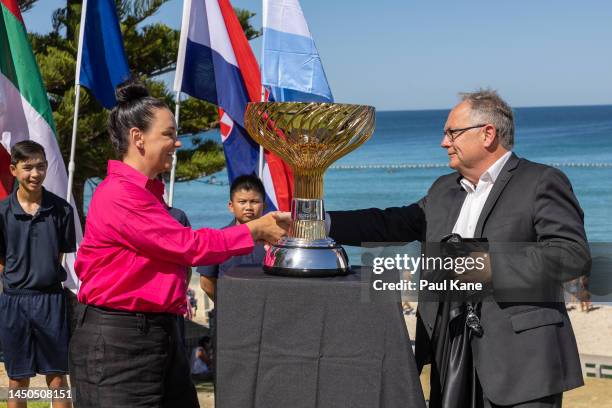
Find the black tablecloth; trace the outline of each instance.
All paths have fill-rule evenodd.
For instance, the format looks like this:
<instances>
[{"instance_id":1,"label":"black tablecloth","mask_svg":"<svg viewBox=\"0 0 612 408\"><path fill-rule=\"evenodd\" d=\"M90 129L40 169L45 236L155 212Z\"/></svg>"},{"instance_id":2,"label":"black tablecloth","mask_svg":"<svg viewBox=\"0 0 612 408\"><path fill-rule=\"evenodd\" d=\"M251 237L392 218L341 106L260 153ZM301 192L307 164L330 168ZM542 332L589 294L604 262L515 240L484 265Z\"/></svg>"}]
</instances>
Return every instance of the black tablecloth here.
<instances>
[{"instance_id":1,"label":"black tablecloth","mask_svg":"<svg viewBox=\"0 0 612 408\"><path fill-rule=\"evenodd\" d=\"M425 406L409 338L401 311L400 302L394 301L366 302L368 285L360 281L359 272L345 277L325 278L286 278L266 275L259 267L237 267L219 279L217 293L216 408L334 408L421 407Z\"/></svg>"}]
</instances>

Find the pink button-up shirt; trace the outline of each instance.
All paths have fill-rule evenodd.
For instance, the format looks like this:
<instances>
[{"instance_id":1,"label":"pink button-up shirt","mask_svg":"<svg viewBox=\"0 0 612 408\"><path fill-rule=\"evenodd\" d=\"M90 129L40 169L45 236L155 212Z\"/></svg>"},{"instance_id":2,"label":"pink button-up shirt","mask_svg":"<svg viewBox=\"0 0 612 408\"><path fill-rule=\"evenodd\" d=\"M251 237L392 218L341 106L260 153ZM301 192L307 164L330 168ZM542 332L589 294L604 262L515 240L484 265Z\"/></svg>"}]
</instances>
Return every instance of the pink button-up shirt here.
<instances>
[{"instance_id":1,"label":"pink button-up shirt","mask_svg":"<svg viewBox=\"0 0 612 408\"><path fill-rule=\"evenodd\" d=\"M82 282L78 295L79 302L86 304L137 312L162 312L180 314L185 312L186 279L185 266L213 264L221 263L232 256L246 254L252 251L254 244L248 227L244 225L218 230L205 228L196 230L183 226L170 216L162 198L163 186L159 181L150 179L130 166L118 161L108 161L108 177L97 187L89 207L85 235L78 252L75 267L78 276Z\"/></svg>"}]
</instances>

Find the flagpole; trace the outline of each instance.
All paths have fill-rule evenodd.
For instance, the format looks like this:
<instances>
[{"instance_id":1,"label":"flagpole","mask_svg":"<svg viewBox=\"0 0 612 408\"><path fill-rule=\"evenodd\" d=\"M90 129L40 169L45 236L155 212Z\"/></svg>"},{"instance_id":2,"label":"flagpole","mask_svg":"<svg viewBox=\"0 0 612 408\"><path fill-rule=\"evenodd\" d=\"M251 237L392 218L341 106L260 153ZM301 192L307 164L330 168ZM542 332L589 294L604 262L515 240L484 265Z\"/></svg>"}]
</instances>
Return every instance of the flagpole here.
<instances>
[{"instance_id":1,"label":"flagpole","mask_svg":"<svg viewBox=\"0 0 612 408\"><path fill-rule=\"evenodd\" d=\"M76 143L77 134L78 116L80 104L80 72L82 60L83 41L86 17L88 0L83 0L81 11L81 16L79 32L79 41L77 55L75 79L75 102L72 134L70 156L68 167L68 179L66 197L67 202L71 202L72 190L74 179L75 165Z\"/></svg>"},{"instance_id":2,"label":"flagpole","mask_svg":"<svg viewBox=\"0 0 612 408\"><path fill-rule=\"evenodd\" d=\"M176 150L173 154L172 164L170 178L170 182L168 198L168 206L171 207L173 206L173 202L175 182L177 161L177 155ZM181 92L177 90L175 98L175 120L177 128L177 138L178 136L179 121L180 111L180 98Z\"/></svg>"},{"instance_id":3,"label":"flagpole","mask_svg":"<svg viewBox=\"0 0 612 408\"><path fill-rule=\"evenodd\" d=\"M66 200L70 203L74 177L75 167L76 142L77 132L78 117L80 101L80 85L76 83L75 88L75 110L73 120L73 124L71 144L70 156L68 168L68 179L66 196Z\"/></svg>"},{"instance_id":4,"label":"flagpole","mask_svg":"<svg viewBox=\"0 0 612 408\"><path fill-rule=\"evenodd\" d=\"M264 149L262 145L260 145L259 148L259 156L258 173L258 177L263 180L264 159ZM265 89L263 85L261 87L261 96L260 98L261 102L265 102Z\"/></svg>"},{"instance_id":5,"label":"flagpole","mask_svg":"<svg viewBox=\"0 0 612 408\"><path fill-rule=\"evenodd\" d=\"M264 81L263 75L264 71L264 56L265 52L262 46L261 53L260 75L261 81L261 87L260 102L265 102L265 88L263 83ZM264 149L261 144L259 147L259 157L258 174L260 179L263 180L264 156ZM262 0L262 8L263 12L262 15L264 24L267 14L267 2L264 0Z\"/></svg>"},{"instance_id":6,"label":"flagpole","mask_svg":"<svg viewBox=\"0 0 612 408\"><path fill-rule=\"evenodd\" d=\"M179 42L174 83L175 99L175 121L177 128L177 138L178 136L180 109L180 99L182 91L182 86L185 58L186 50L187 46L190 17L192 7L192 0L184 0L183 5L181 28ZM177 155L176 150L173 155L170 179L170 184L168 194L168 206L173 207L175 181L176 177Z\"/></svg>"}]
</instances>

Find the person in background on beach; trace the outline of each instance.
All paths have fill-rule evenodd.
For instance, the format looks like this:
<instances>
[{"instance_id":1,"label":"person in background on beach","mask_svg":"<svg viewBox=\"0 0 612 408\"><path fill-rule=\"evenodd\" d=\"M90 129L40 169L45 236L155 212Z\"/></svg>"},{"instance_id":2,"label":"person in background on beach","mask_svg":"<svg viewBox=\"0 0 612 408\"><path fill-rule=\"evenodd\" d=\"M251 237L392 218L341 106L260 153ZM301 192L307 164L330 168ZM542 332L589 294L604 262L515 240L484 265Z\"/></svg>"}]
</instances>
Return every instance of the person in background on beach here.
<instances>
[{"instance_id":1,"label":"person in background on beach","mask_svg":"<svg viewBox=\"0 0 612 408\"><path fill-rule=\"evenodd\" d=\"M3 291L0 295L0 337L10 389L28 389L31 378L38 374L45 375L49 389L67 389L68 353L70 330L67 300L61 283L68 277L62 265L63 254L75 252L76 247L74 213L70 203L43 188L48 164L44 149L39 143L27 140L15 144L11 150L10 171L20 186L0 204L0 269L2 273ZM27 407L26 402L13 401L8 402L8 408ZM71 403L67 400L56 400L54 407L70 407Z\"/></svg>"},{"instance_id":2,"label":"person in background on beach","mask_svg":"<svg viewBox=\"0 0 612 408\"><path fill-rule=\"evenodd\" d=\"M196 390L190 378L189 362L180 340L176 315L184 314L186 305L186 266L220 263L232 256L249 254L257 241L275 242L286 234L287 224L274 212L246 224L222 230L204 228L196 230L183 226L170 215L163 199L163 184L156 179L159 174L170 170L173 153L182 145L177 139L177 127L173 114L164 102L151 96L145 86L134 80L118 86L116 93L118 103L110 113L108 127L110 138L120 161L109 160L108 175L95 191L90 204L84 238L78 252L75 269L82 283L77 298L82 305L70 346L70 366L75 405L83 408L110 407L192 408L199 406Z\"/></svg>"},{"instance_id":3,"label":"person in background on beach","mask_svg":"<svg viewBox=\"0 0 612 408\"><path fill-rule=\"evenodd\" d=\"M575 337L563 302L562 283L589 272L591 257L584 227L584 216L567 177L558 169L519 158L512 151L514 144L514 124L512 108L493 90L480 90L476 92L462 94L462 100L450 111L443 132L441 145L448 157L449 165L455 172L438 178L421 201L402 207L329 212L330 237L340 244L359 245L364 242L409 242L417 240L434 246L448 237L485 239L498 249L509 243L529 243L526 256L508 250L508 260L527 263L497 262L500 252L490 255L495 268L484 268L484 279L476 281L491 284L496 291L476 304L465 302L453 309L450 300L422 299L419 293L415 352L419 372L425 364L431 364L431 389L429 407L473 408L478 407L561 408L563 392L584 385ZM522 300L520 296L544 287L550 297L532 302ZM519 290L517 300L497 300L499 287ZM465 281L475 276L461 275Z\"/></svg>"},{"instance_id":4,"label":"person in background on beach","mask_svg":"<svg viewBox=\"0 0 612 408\"><path fill-rule=\"evenodd\" d=\"M253 175L243 175L236 178L232 183L230 189L230 198L228 204L228 210L233 215L233 219L224 228L241 225L257 219L261 217L265 208L265 190L262 181L257 177ZM215 301L216 287L216 283L219 276L223 274L233 267L240 265L261 265L265 256L265 250L263 244L256 244L254 250L250 253L245 255L235 256L220 264L198 267L197 271L200 275L200 285L204 292L208 295L211 300Z\"/></svg>"},{"instance_id":5,"label":"person in background on beach","mask_svg":"<svg viewBox=\"0 0 612 408\"><path fill-rule=\"evenodd\" d=\"M193 318L197 316L198 303L196 297L195 292L193 289L189 288L187 291L187 297L188 307L190 311L190 318L187 320L192 320Z\"/></svg>"},{"instance_id":6,"label":"person in background on beach","mask_svg":"<svg viewBox=\"0 0 612 408\"><path fill-rule=\"evenodd\" d=\"M580 278L580 308L581 312L586 312L586 313L590 312L593 308L592 309L591 295L589 289L589 276L584 276Z\"/></svg>"},{"instance_id":7,"label":"person in background on beach","mask_svg":"<svg viewBox=\"0 0 612 408\"><path fill-rule=\"evenodd\" d=\"M581 287L581 278L576 279L572 280L565 283L564 286L566 296L565 297L566 310L569 311L576 309L576 306L579 302L579 298Z\"/></svg>"},{"instance_id":8,"label":"person in background on beach","mask_svg":"<svg viewBox=\"0 0 612 408\"><path fill-rule=\"evenodd\" d=\"M204 336L198 340L198 346L194 348L191 354L191 373L194 378L203 381L209 381L213 378L211 348L211 338L208 336Z\"/></svg>"}]
</instances>

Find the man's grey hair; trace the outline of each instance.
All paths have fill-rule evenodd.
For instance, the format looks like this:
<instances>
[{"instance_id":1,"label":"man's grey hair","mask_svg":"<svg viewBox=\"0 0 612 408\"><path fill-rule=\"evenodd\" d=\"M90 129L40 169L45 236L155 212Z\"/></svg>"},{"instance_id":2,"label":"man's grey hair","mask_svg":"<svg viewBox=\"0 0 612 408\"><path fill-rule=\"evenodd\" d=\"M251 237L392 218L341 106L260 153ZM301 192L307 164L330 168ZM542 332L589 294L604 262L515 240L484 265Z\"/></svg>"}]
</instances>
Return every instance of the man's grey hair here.
<instances>
[{"instance_id":1,"label":"man's grey hair","mask_svg":"<svg viewBox=\"0 0 612 408\"><path fill-rule=\"evenodd\" d=\"M513 113L510 107L498 94L495 90L487 89L479 89L478 91L467 93L460 93L461 100L470 102L472 119L481 124L485 123L494 125L501 145L507 150L511 150L514 144L514 126Z\"/></svg>"}]
</instances>

